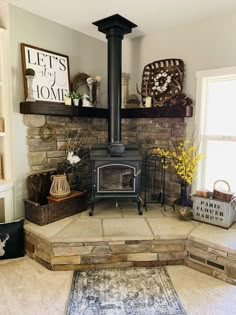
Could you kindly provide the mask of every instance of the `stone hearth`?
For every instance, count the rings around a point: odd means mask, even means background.
[[[27,221],[25,227],[26,251],[28,255],[49,269],[54,270],[65,270],[111,268],[122,268],[144,266],[158,266],[178,264],[183,264],[230,283],[236,285],[236,222],[229,230],[194,221],[180,221],[169,207],[166,212],[159,206],[152,204],[148,204],[148,211],[144,213],[142,217],[137,217],[135,203],[125,201],[115,208],[115,203],[110,201],[100,201],[97,205],[95,217],[89,217],[88,211],[75,215],[45,226],[39,226]]]

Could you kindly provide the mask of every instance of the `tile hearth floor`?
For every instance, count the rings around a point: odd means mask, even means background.
[[[137,215],[136,204],[132,202],[119,202],[118,208],[113,201],[101,201],[96,205],[94,214],[91,218],[88,214],[89,210],[83,212],[47,225],[39,226],[31,222],[27,221],[25,225],[25,230],[40,236],[44,240],[50,240],[56,242],[92,241],[96,242],[101,241],[143,240],[162,240],[185,239],[188,237],[193,240],[197,241],[201,240],[207,245],[215,244],[221,249],[227,249],[234,254],[236,254],[236,221],[229,230],[219,227],[194,221],[182,221],[178,219],[172,208],[167,206],[165,212],[160,205],[154,204],[148,204],[147,211],[143,211],[143,216]]]
[[[229,229],[219,227],[194,221],[183,221],[179,219],[171,207],[166,207],[166,211],[158,204],[148,204],[147,211],[143,211],[143,216],[138,215],[135,202],[123,201],[116,208],[114,200],[103,200],[96,204],[94,216],[89,217],[89,210],[41,227],[27,220],[24,227],[25,231],[27,254],[48,268],[54,270],[62,270],[108,268],[121,268],[147,266],[147,267],[165,265],[185,265],[230,283],[236,285],[236,222]]]

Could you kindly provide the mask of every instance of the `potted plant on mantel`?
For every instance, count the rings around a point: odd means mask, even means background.
[[[79,101],[82,96],[79,92],[73,91],[68,93],[64,96],[64,101],[65,105],[71,105],[72,101],[73,101],[73,105],[77,106],[79,105]]]
[[[73,101],[73,104],[76,106],[80,105],[79,104],[79,100],[80,100],[82,96],[79,92],[73,91],[71,93],[71,97]]]
[[[33,95],[33,88],[32,86],[35,75],[35,70],[31,68],[27,68],[25,71],[25,75],[27,80],[27,96],[26,101],[29,102],[34,102],[36,101]]]

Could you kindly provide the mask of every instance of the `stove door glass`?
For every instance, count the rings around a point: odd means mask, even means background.
[[[121,164],[109,164],[109,165],[98,167],[97,177],[98,188],[98,192],[134,192],[135,190],[135,168],[133,167]]]

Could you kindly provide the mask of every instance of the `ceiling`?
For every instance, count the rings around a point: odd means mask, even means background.
[[[5,0],[0,0],[8,3],[63,25],[81,32],[96,38],[105,40],[104,35],[100,33],[92,23],[93,22],[106,17],[117,13],[125,17],[139,26],[133,30],[131,37],[135,37],[151,33],[155,31],[169,29],[181,25],[185,25],[215,16],[227,14],[236,10],[236,0],[143,0],[81,0]]]

